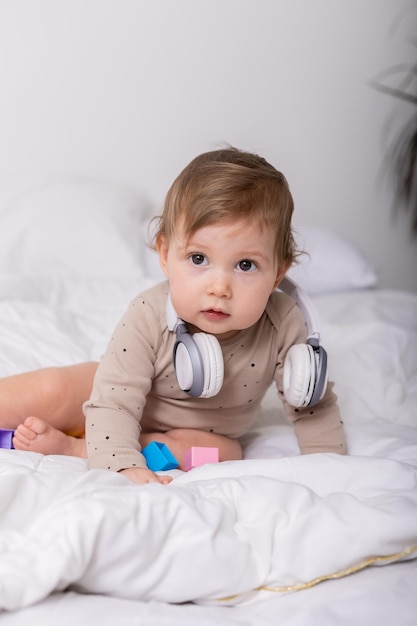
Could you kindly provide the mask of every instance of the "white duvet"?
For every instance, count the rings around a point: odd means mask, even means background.
[[[346,458],[327,453],[300,457],[292,430],[283,418],[273,389],[268,393],[260,420],[245,438],[245,461],[202,466],[188,473],[173,471],[175,479],[170,485],[135,486],[119,475],[103,471],[87,471],[83,459],[0,450],[0,609],[20,610],[64,589],[137,601],[210,604],[214,606],[237,605],[306,590],[329,578],[342,578],[368,567],[393,567],[388,564],[417,558],[417,297],[397,292],[362,291],[316,298],[323,328],[323,342],[329,353],[331,378],[336,382],[350,453]],[[64,364],[99,357],[115,323],[132,296],[150,283],[142,278],[123,281],[49,277],[34,279],[0,276],[0,376],[50,364]],[[417,567],[408,582],[417,594]],[[409,594],[407,607],[415,600]]]

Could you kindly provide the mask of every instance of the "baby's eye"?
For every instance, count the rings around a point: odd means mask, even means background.
[[[251,272],[257,269],[257,268],[256,264],[252,261],[248,259],[244,259],[240,261],[239,261],[237,265],[237,267],[240,271],[245,272]]]
[[[202,254],[197,253],[189,255],[189,258],[192,264],[200,266],[205,265],[208,263],[207,258]]]

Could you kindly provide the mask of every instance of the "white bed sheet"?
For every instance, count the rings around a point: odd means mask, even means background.
[[[0,450],[1,533],[0,590],[1,623],[10,626],[25,624],[81,623],[161,625],[166,624],[346,624],[415,625],[417,617],[417,296],[391,291],[360,291],[315,297],[322,323],[323,343],[329,352],[330,376],[335,381],[347,434],[350,456],[323,455],[299,456],[293,430],[284,420],[273,389],[267,395],[259,421],[244,439],[245,461],[200,467],[190,473],[174,472],[175,480],[169,487],[150,485],[139,489],[117,474],[87,471],[84,460]],[[52,364],[64,364],[100,357],[113,327],[131,297],[152,282],[140,275],[126,280],[47,276],[25,278],[3,274],[0,278],[0,376]]]

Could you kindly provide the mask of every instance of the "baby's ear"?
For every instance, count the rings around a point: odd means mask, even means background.
[[[274,290],[278,287],[280,283],[289,269],[291,264],[287,263],[279,267],[274,285]]]
[[[168,244],[167,240],[164,235],[160,235],[155,241],[155,245],[159,258],[160,265],[163,272],[167,277],[167,270]]]

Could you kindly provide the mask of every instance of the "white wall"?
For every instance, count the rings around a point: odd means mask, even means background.
[[[391,64],[412,59],[416,47],[409,44],[417,16],[416,4],[407,0],[0,0],[0,174],[84,174],[129,182],[145,192],[153,204],[159,206],[172,179],[193,156],[227,142],[262,154],[287,175],[295,198],[297,221],[326,225],[353,240],[379,270],[382,286],[417,290],[417,240],[410,240],[407,218],[392,218],[392,195],[389,184],[381,184],[380,175],[386,144],[384,130],[390,120],[396,127],[412,110],[371,89],[366,82]],[[395,32],[390,30],[404,8],[409,13]]]

